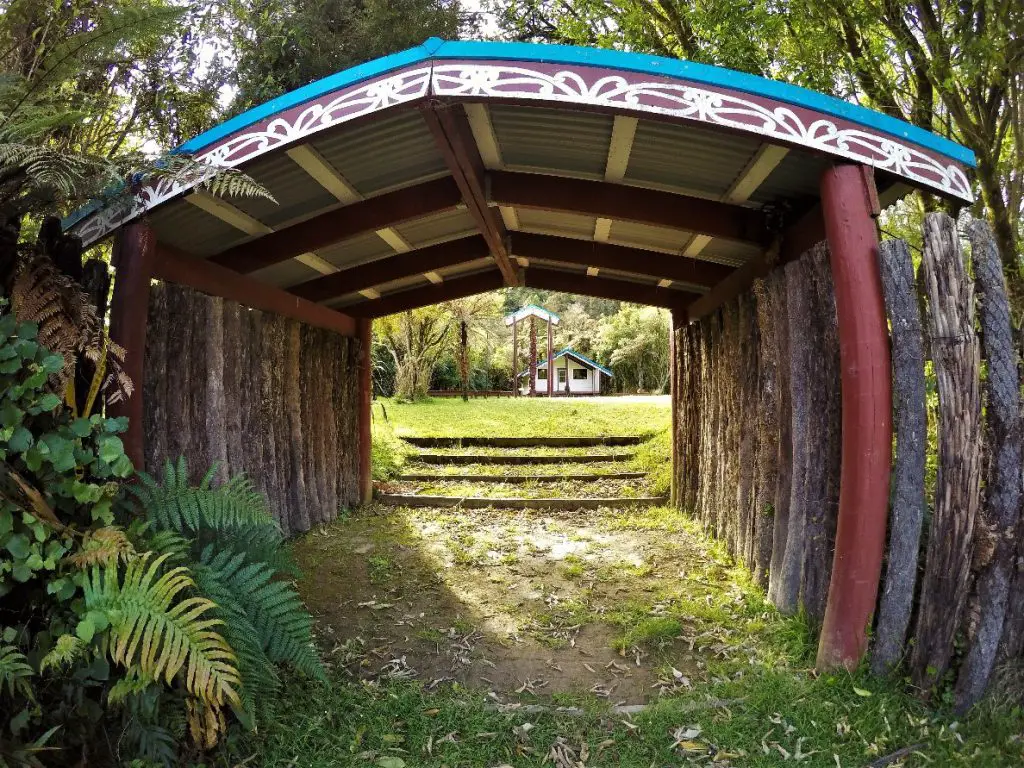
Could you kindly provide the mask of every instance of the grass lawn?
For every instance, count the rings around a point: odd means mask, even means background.
[[[652,435],[669,427],[671,419],[669,397],[663,395],[583,398],[479,398],[464,402],[459,398],[436,398],[416,403],[399,403],[388,399],[377,401],[372,409],[375,422],[385,420],[391,424],[397,436],[451,437],[456,436],[569,436]]]
[[[710,540],[680,511],[664,508],[562,513],[369,507],[298,539],[293,548],[304,573],[298,587],[317,620],[317,638],[330,672],[327,683],[291,680],[258,733],[237,737],[217,759],[223,765],[467,768],[611,768],[811,766],[815,768],[1024,766],[1024,716],[1007,700],[986,702],[963,720],[952,715],[940,691],[930,707],[908,692],[905,680],[880,680],[863,673],[814,673],[815,637],[800,617],[781,616],[717,543]],[[655,434],[637,452],[636,465],[652,473],[646,483],[667,482],[669,412],[665,398],[610,398],[606,400],[438,400],[416,405],[387,404],[387,433],[431,435]]]

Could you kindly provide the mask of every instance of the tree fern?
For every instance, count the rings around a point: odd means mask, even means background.
[[[210,600],[198,597],[180,598],[180,593],[195,585],[186,568],[178,567],[161,574],[161,567],[167,555],[152,559],[148,553],[127,564],[123,583],[116,565],[93,567],[84,588],[86,609],[103,613],[111,620],[110,656],[117,663],[154,681],[163,677],[169,684],[180,671],[184,671],[184,685],[192,695],[217,708],[227,702],[238,704],[239,699],[234,687],[240,682],[231,649],[213,627],[221,625],[223,621],[203,616],[216,607]]]
[[[0,645],[0,692],[6,689],[10,696],[14,696],[18,693],[30,699],[34,698],[29,678],[34,675],[34,670],[28,663],[25,655],[20,652],[17,647],[9,645]]]

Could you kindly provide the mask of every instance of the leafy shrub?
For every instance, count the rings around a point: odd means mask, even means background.
[[[127,426],[126,419],[78,418],[51,389],[65,363],[38,342],[36,326],[0,313],[0,599],[0,765],[75,762],[101,764],[134,758],[166,764],[178,759],[188,737],[199,748],[210,748],[223,734],[232,711],[244,725],[253,726],[264,697],[277,690],[276,665],[287,664],[313,677],[323,675],[309,636],[311,621],[290,583],[279,576],[291,568],[282,550],[282,537],[262,497],[240,477],[212,488],[213,469],[198,487],[188,486],[184,461],[166,471],[163,485],[143,475],[134,487],[125,482],[135,474],[119,436]]]

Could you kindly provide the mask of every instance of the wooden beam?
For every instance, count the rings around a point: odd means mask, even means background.
[[[359,291],[412,275],[436,270],[486,257],[488,253],[487,244],[481,236],[475,235],[387,257],[305,282],[288,289],[290,293],[317,302],[328,300],[344,294]]]
[[[117,232],[114,243],[113,264],[115,271],[114,289],[110,309],[110,338],[125,350],[123,369],[134,385],[134,391],[130,397],[108,407],[108,414],[117,417],[123,416],[129,418],[128,428],[123,437],[125,452],[137,470],[145,470],[144,413],[144,366],[151,280],[156,253],[156,237],[147,223],[135,222],[127,225]]]
[[[206,260],[195,258],[163,244],[157,246],[152,272],[153,278],[189,287],[202,292],[234,301],[251,308],[270,312],[294,319],[307,324],[333,331],[345,336],[355,336],[356,328],[354,319],[340,312],[319,305]]]
[[[657,253],[636,248],[555,236],[529,233],[513,233],[512,238],[512,251],[515,256],[608,269],[682,282],[692,285],[707,287],[713,286],[734,272],[733,268],[713,263],[679,256]]]
[[[497,169],[503,167],[504,163],[487,105],[482,103],[468,103],[464,106],[471,131],[482,160],[487,169]]]
[[[439,284],[430,284],[386,295],[376,301],[366,301],[344,307],[345,311],[354,316],[375,318],[497,289],[503,286],[503,278],[500,272],[493,270],[462,277],[451,278]]]
[[[518,276],[507,251],[507,232],[502,217],[489,207],[485,190],[486,183],[484,162],[478,148],[466,113],[460,104],[440,106],[429,105],[421,110],[425,120],[461,192],[463,198],[477,226],[484,237],[507,285],[516,286]]]
[[[778,145],[762,144],[754,156],[740,173],[722,198],[723,201],[736,203],[748,200],[770,174],[786,156],[789,150]],[[696,257],[712,239],[705,235],[695,235],[683,251],[684,256]]]
[[[820,204],[815,206],[784,231],[780,243],[769,248],[761,255],[749,261],[715,286],[705,295],[690,305],[687,315],[690,321],[698,320],[749,288],[756,279],[764,277],[774,268],[794,260],[825,238],[824,221]]]
[[[458,187],[452,179],[446,177],[388,193],[326,212],[306,221],[275,231],[256,240],[233,247],[211,258],[212,262],[241,273],[248,273],[361,234],[455,208],[462,201]]]
[[[766,245],[770,235],[765,215],[760,211],[736,205],[678,194],[606,182],[503,171],[496,171],[490,175],[490,196],[497,204],[552,211],[561,211],[674,228],[739,242]]]
[[[533,267],[525,271],[525,286],[536,288],[662,307],[671,309],[684,306],[699,295],[681,290],[669,289],[605,277],[595,277]]]

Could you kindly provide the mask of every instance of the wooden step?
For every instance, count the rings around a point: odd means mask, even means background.
[[[595,509],[609,507],[658,506],[668,504],[668,497],[574,498],[496,498],[474,497],[433,496],[409,494],[379,494],[376,498],[380,503],[390,506],[447,508],[457,507],[478,509],[485,508],[508,509],[551,509],[556,510]]]
[[[516,464],[579,464],[609,462],[627,461],[633,458],[633,453],[598,454],[580,455],[524,455],[520,454],[506,455],[452,454],[421,453],[412,455],[412,460],[428,464],[503,464],[507,465]]]
[[[605,474],[593,473],[546,474],[514,475],[460,474],[416,473],[407,473],[400,475],[398,479],[402,481],[457,482],[473,482],[503,484],[520,484],[532,482],[561,482],[565,481],[586,482],[597,482],[603,480],[625,480],[640,479],[646,477],[644,472],[614,472]]]
[[[650,437],[645,435],[623,435],[619,436],[601,436],[589,437],[567,436],[507,437],[487,436],[459,437],[402,437],[403,440],[411,445],[419,447],[502,447],[512,448],[519,447],[583,447],[606,446],[623,446],[638,445]]]

